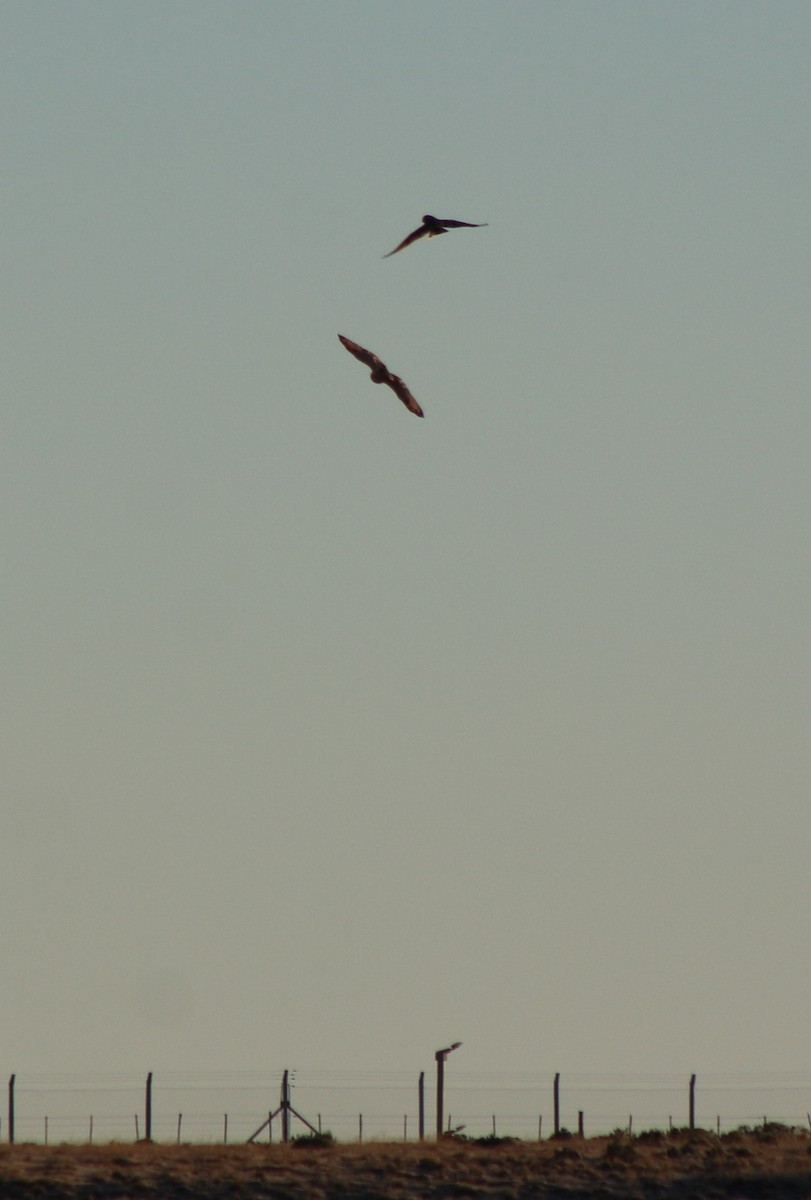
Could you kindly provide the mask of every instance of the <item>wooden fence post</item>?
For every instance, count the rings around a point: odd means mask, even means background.
[[[143,1114],[136,1113],[134,1118],[136,1140],[152,1142],[154,1136],[153,1121],[153,1071],[148,1071],[145,1085],[145,1110]],[[7,1091],[7,1115],[4,1130],[0,1121],[0,1136],[11,1145],[16,1141],[15,1104],[16,1074],[12,1073],[8,1078]],[[561,1106],[561,1072],[555,1072],[553,1086],[553,1136],[563,1134]],[[697,1130],[697,1073],[689,1075],[688,1110],[688,1129],[693,1131]],[[290,1137],[289,1121],[290,1091],[289,1073],[285,1070],[282,1091],[282,1137]],[[425,1137],[425,1072],[420,1072],[418,1079],[418,1135],[421,1142]],[[577,1110],[577,1133],[580,1138],[585,1138],[584,1110]],[[414,1126],[409,1127],[409,1113],[403,1114],[403,1141],[407,1143]],[[44,1119],[44,1143],[49,1146],[51,1132],[49,1116],[45,1115]],[[182,1113],[177,1113],[176,1144],[182,1143]],[[88,1129],[88,1145],[94,1142],[94,1116],[90,1114]],[[223,1119],[223,1143],[227,1143],[229,1118],[226,1112]],[[497,1115],[491,1114],[491,1137],[497,1138]],[[358,1115],[358,1141],[363,1142],[363,1113]],[[444,1059],[438,1058],[437,1063],[438,1082],[442,1084]],[[538,1116],[537,1138],[540,1143],[543,1136],[543,1116]],[[716,1135],[721,1136],[722,1126],[721,1115],[716,1113]],[[271,1119],[275,1114],[268,1113],[268,1137],[273,1141]],[[674,1128],[674,1117],[671,1113],[665,1127],[672,1132]],[[633,1115],[630,1114],[627,1125],[628,1133],[633,1136]],[[447,1132],[452,1129],[452,1117],[447,1114]],[[764,1125],[768,1126],[769,1118],[767,1112],[761,1118]],[[811,1113],[807,1113],[807,1124],[811,1131]],[[321,1130],[321,1114],[318,1115],[318,1129]],[[142,1140],[140,1135],[142,1127],[145,1132]],[[711,1130],[712,1125],[700,1127]]]
[[[289,1131],[290,1127],[289,1120],[290,1098],[289,1069],[285,1069],[283,1073],[282,1088],[282,1102],[281,1106],[282,1110],[281,1114],[282,1124],[282,1140],[285,1144],[289,1142]]]
[[[152,1135],[152,1083],[153,1075],[151,1071],[147,1074],[145,1089],[145,1140],[151,1141]]]
[[[438,1140],[441,1140],[443,1133],[443,1114],[444,1092],[444,1070],[445,1056],[438,1052],[435,1057],[436,1059],[436,1135]]]

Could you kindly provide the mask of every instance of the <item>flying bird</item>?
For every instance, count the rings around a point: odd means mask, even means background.
[[[347,338],[339,334],[339,339],[346,349],[360,361],[371,368],[371,379],[376,383],[384,383],[388,385],[410,412],[421,418],[425,416],[422,409],[404,382],[399,376],[392,374],[378,356]]]
[[[439,219],[428,214],[423,216],[421,226],[412,232],[393,250],[382,257],[390,257],[422,237],[433,237],[445,233],[449,228],[468,227],[482,227],[484,225],[449,219]]]

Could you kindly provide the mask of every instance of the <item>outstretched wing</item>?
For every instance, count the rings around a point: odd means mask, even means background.
[[[382,257],[390,257],[408,246],[420,238],[427,235],[430,232],[428,227],[423,224],[412,232],[393,250]]]
[[[342,335],[338,334],[339,339],[346,349],[360,361],[371,368],[385,368],[380,359],[370,351],[366,349]]]
[[[399,376],[389,373],[389,377],[385,380],[397,396],[410,412],[419,417],[424,417],[424,412],[404,382]]]
[[[447,219],[437,219],[441,225],[447,228],[470,227],[483,227],[487,225],[487,223],[471,223],[457,220]]]
[[[388,384],[408,410],[420,418],[424,416],[422,409],[401,378],[391,373],[379,357],[339,333],[338,338],[347,350],[367,366],[372,368],[371,377],[374,382]]]

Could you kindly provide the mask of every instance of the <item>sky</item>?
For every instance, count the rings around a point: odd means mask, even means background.
[[[811,1072],[807,1051],[811,703],[809,484],[811,7],[800,2],[376,0],[120,0],[2,0],[0,18],[3,184],[2,719],[0,1072],[429,1071],[436,1048],[461,1040],[448,1080],[505,1072]],[[426,413],[419,422],[337,342],[339,332],[371,348],[406,381]],[[383,259],[426,213],[486,224],[418,243]]]

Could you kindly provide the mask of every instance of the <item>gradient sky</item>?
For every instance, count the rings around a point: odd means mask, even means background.
[[[488,2],[122,0],[0,3],[3,273],[2,599],[3,748],[1,1062],[6,1071],[323,1069],[428,1070],[436,1047],[463,1040],[453,1071],[730,1071],[811,1069],[807,1056],[811,711],[809,483],[811,6],[804,0]],[[338,344],[339,331],[373,349],[408,383],[427,415],[418,422]],[[383,260],[425,212],[479,223]]]

